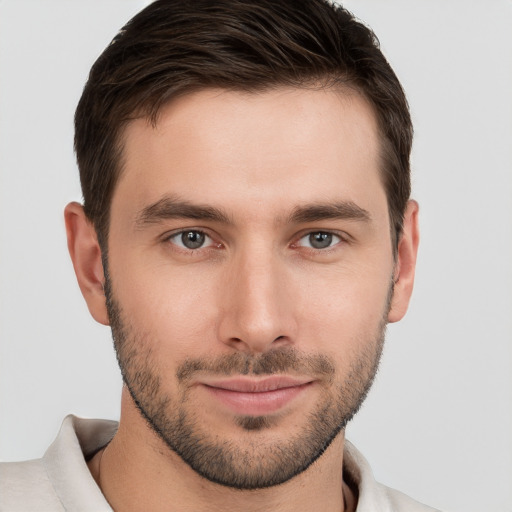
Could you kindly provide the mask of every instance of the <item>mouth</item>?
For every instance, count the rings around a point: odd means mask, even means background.
[[[300,378],[285,376],[274,376],[259,379],[239,377],[231,379],[206,381],[201,382],[202,387],[215,399],[238,415],[244,415],[259,416],[273,413],[282,409],[292,401],[304,393],[313,383],[312,378]]]

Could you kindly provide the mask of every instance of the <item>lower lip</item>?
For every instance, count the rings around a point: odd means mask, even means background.
[[[206,390],[237,414],[242,415],[252,415],[256,416],[269,414],[278,411],[284,407],[299,395],[303,393],[312,383],[307,383],[302,385],[294,386],[263,392],[242,392],[229,390],[208,386],[204,386]]]

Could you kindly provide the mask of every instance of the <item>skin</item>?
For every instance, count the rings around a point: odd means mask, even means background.
[[[396,322],[404,316],[412,290],[418,242],[417,203],[410,201],[405,212],[404,231],[394,260],[386,197],[379,171],[379,141],[376,120],[369,104],[356,93],[282,88],[257,94],[207,89],[175,100],[163,109],[155,128],[142,118],[129,123],[124,134],[124,168],[112,199],[109,241],[109,269],[113,292],[131,329],[143,340],[139,353],[146,354],[160,377],[163,391],[173,398],[180,396],[175,372],[188,356],[207,360],[235,353],[259,355],[278,349],[292,349],[303,355],[324,355],[333,362],[336,372],[331,381],[316,381],[274,414],[271,428],[246,432],[237,424],[235,413],[215,399],[199,382],[188,395],[185,407],[199,416],[206,426],[204,434],[235,443],[240,449],[276,446],[303,430],[309,412],[341,383],[364,352],[375,354],[379,349],[376,338],[383,321]],[[341,485],[344,432],[340,432],[321,457],[307,469],[282,485],[244,492],[204,480],[173,452],[147,424],[124,387],[119,431],[107,448],[90,461],[90,470],[115,510],[226,510],[327,511],[354,510],[355,501],[347,485]],[[69,248],[78,280],[92,316],[101,324],[109,325],[104,290],[105,280],[97,237],[80,204],[70,203],[65,212]],[[141,222],[148,207],[165,198],[221,209],[228,219],[159,218]],[[353,204],[366,215],[314,219],[292,217],[297,208],[316,205]],[[179,246],[180,237],[174,235],[184,229],[204,231],[210,238],[205,247],[192,251]],[[332,245],[324,250],[310,247],[310,232],[334,233]],[[388,309],[390,282],[396,283]]]

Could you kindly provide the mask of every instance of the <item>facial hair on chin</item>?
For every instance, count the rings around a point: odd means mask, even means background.
[[[163,389],[161,377],[155,369],[158,365],[145,336],[135,332],[123,318],[122,309],[113,296],[112,287],[106,271],[105,293],[116,353],[124,381],[136,406],[154,432],[197,473],[212,482],[238,489],[258,489],[282,484],[304,471],[321,456],[333,440],[360,408],[371,386],[378,368],[384,341],[386,321],[392,294],[391,288],[383,317],[372,340],[363,340],[362,345],[366,347],[352,364],[348,373],[341,380],[336,374],[336,366],[331,358],[322,354],[306,355],[291,347],[273,350],[256,356],[239,352],[212,359],[187,359],[180,364],[176,373],[176,378],[182,391],[180,396],[171,398]],[[283,373],[312,376],[325,384],[315,409],[308,413],[301,429],[278,442],[264,443],[244,437],[244,443],[236,443],[237,439],[219,439],[203,425],[197,410],[187,407],[188,383],[200,372],[214,375],[268,375]],[[269,416],[240,416],[235,418],[236,424],[246,433],[271,429],[276,420]]]

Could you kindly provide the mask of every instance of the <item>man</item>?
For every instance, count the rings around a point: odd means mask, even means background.
[[[407,104],[398,80],[380,52],[373,34],[344,10],[321,0],[155,2],[129,22],[95,63],[77,109],[75,143],[85,204],[70,203],[65,213],[69,249],[79,284],[93,318],[111,328],[124,383],[120,424],[67,417],[58,438],[41,460],[2,466],[1,510],[346,510],[432,510],[375,482],[363,458],[344,437],[344,428],[363,402],[377,370],[387,323],[402,319],[411,296],[418,241],[417,204],[410,200],[409,157],[413,134]]]

